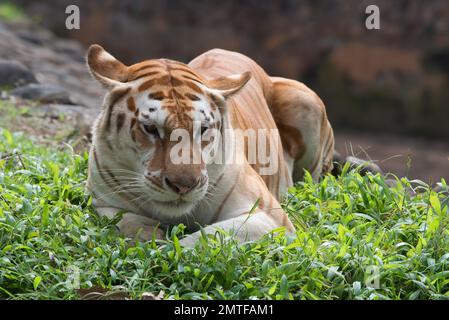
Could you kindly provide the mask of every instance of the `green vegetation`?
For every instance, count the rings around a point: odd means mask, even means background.
[[[32,101],[19,101],[15,102],[7,100],[0,100],[0,127],[12,131],[19,129],[27,135],[35,137],[35,142],[47,145],[72,140],[71,145],[78,151],[84,147],[82,139],[83,134],[86,134],[89,128],[77,119],[75,115],[67,114],[62,110],[58,110],[58,107],[52,109],[43,107]]]
[[[3,19],[10,22],[15,21],[22,21],[26,19],[26,15],[24,13],[20,8],[8,1],[0,1],[0,19]]]
[[[449,299],[449,241],[448,188],[443,180],[443,191],[437,193],[421,182],[398,179],[396,187],[388,188],[384,178],[378,175],[361,176],[345,167],[341,177],[326,176],[320,183],[313,183],[309,177],[290,191],[283,204],[298,228],[297,237],[272,234],[257,242],[236,245],[223,233],[203,239],[195,249],[180,248],[178,240],[182,235],[183,226],[173,228],[168,234],[164,246],[160,247],[154,242],[133,244],[118,235],[112,221],[96,217],[88,196],[84,195],[84,182],[86,178],[87,154],[76,155],[68,145],[43,146],[19,133],[0,130],[0,299],[79,299],[79,291],[72,287],[79,271],[80,288],[104,288],[108,293],[119,292],[133,298],[140,298],[145,291],[156,295],[162,290],[164,298],[211,299],[241,299],[253,297],[264,299]],[[379,271],[380,276],[378,289],[367,286],[365,281],[376,284],[376,279],[369,279],[370,270]],[[419,192],[412,196],[412,189]]]

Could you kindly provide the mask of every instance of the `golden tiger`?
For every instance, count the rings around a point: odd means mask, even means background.
[[[296,230],[279,203],[281,195],[308,170],[315,179],[333,168],[334,137],[323,102],[314,92],[303,84],[293,80],[268,76],[256,62],[241,54],[220,49],[211,50],[199,56],[188,64],[166,59],[147,60],[127,67],[98,45],[92,45],[87,52],[87,64],[91,73],[108,91],[105,96],[102,111],[94,123],[92,145],[89,158],[87,189],[99,214],[111,218],[120,212],[124,213],[117,227],[125,236],[142,240],[165,237],[165,228],[182,222],[190,233],[180,241],[184,246],[193,246],[201,235],[200,226],[207,233],[214,233],[217,229],[230,230],[239,241],[255,240],[281,226],[291,233]],[[275,135],[257,137],[252,141],[245,135],[243,144],[235,142],[236,132],[261,131],[266,129]],[[275,172],[261,172],[271,164],[260,160],[261,141],[273,156],[270,160],[277,163]],[[242,161],[215,161],[226,143]],[[199,150],[198,146],[205,146],[203,139],[209,132],[219,132],[210,141],[209,153]],[[181,143],[178,138],[172,139],[173,133],[179,130],[189,133],[187,140]],[[173,161],[173,154],[179,156],[180,151],[188,153],[187,161]],[[249,149],[256,150],[256,155],[248,156]],[[234,138],[225,139],[224,131]]]

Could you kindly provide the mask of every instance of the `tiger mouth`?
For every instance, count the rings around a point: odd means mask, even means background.
[[[153,200],[153,209],[162,217],[169,216],[174,217],[178,217],[184,215],[190,214],[195,207],[195,203],[185,200],[179,199],[172,201],[163,201]]]
[[[181,199],[177,199],[179,200],[165,201],[154,200],[152,201],[158,203],[156,204],[161,204],[167,206],[171,206],[178,207],[179,205],[188,204],[190,203],[186,201]]]
[[[165,201],[153,200],[153,202],[157,205],[168,207],[175,207],[177,208],[182,207],[194,205],[192,204],[194,203],[187,201],[184,200],[180,198],[179,199],[171,201]]]

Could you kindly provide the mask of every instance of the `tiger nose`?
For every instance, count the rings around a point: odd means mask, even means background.
[[[183,195],[189,192],[195,188],[199,183],[200,182],[200,178],[192,177],[193,178],[180,177],[182,178],[165,177],[165,182],[167,186],[175,192],[181,195]]]

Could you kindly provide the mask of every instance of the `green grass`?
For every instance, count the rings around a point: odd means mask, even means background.
[[[9,1],[0,1],[0,19],[11,22],[18,21],[24,21],[26,18],[26,16],[22,9],[15,5]]]
[[[0,137],[0,299],[79,299],[78,291],[71,285],[78,269],[80,288],[103,288],[111,292],[121,292],[133,298],[140,298],[145,291],[157,294],[163,290],[164,298],[213,299],[449,299],[449,274],[448,189],[443,180],[443,192],[436,193],[423,183],[397,179],[397,186],[393,188],[387,186],[384,178],[378,175],[362,176],[345,168],[341,177],[326,176],[320,183],[313,183],[309,177],[290,191],[283,204],[298,228],[297,237],[287,237],[282,234],[269,235],[257,242],[235,245],[224,232],[202,240],[195,249],[180,248],[177,238],[181,237],[182,227],[174,228],[168,236],[164,247],[158,247],[154,242],[133,244],[118,235],[112,221],[97,218],[89,199],[84,193],[84,182],[86,178],[87,154],[77,155],[66,145],[42,146],[20,134],[2,130]],[[369,278],[370,270],[375,270],[380,276],[378,289],[368,285],[377,281]],[[420,192],[413,196],[409,195],[412,188]]]

